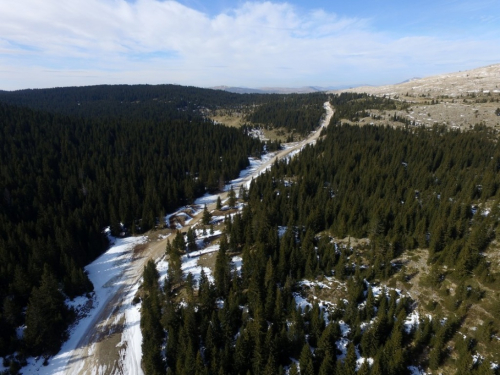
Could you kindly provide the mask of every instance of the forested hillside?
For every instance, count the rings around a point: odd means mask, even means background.
[[[280,128],[297,133],[303,136],[314,130],[318,125],[319,119],[323,113],[323,104],[325,100],[325,95],[321,93],[304,95],[298,94],[290,94],[282,97],[282,100],[265,103],[254,109],[246,118],[250,123],[259,124],[272,128]]]
[[[255,116],[251,115],[248,121],[267,124],[273,123],[277,127],[299,127],[307,126],[311,130],[318,125],[318,120],[322,113],[322,105],[327,98],[326,94],[237,94],[224,91],[174,85],[102,85],[98,86],[72,87],[45,89],[21,90],[9,92],[0,90],[0,101],[5,103],[80,117],[101,118],[105,117],[155,121],[179,119],[188,120],[205,117],[209,111],[218,109],[233,110],[243,110],[247,113],[253,113],[256,108]]]
[[[218,126],[201,118],[176,118],[169,120],[139,119],[132,115],[130,119],[108,117],[104,119],[71,117],[0,104],[0,190],[2,194],[0,209],[0,299],[2,303],[0,318],[0,355],[19,349],[36,354],[56,352],[69,316],[61,302],[59,289],[70,298],[93,289],[81,268],[102,253],[109,245],[103,229],[110,224],[113,234],[143,232],[154,227],[158,219],[177,207],[190,203],[207,190],[215,190],[228,179],[236,177],[248,164],[248,155],[259,157],[263,147],[260,141],[247,137],[240,130]],[[24,341],[17,342],[15,328],[24,323],[23,309],[28,306],[26,319],[36,319],[27,324]]]
[[[227,113],[237,112],[244,114],[246,125],[283,129],[303,136],[316,128],[323,111],[323,103],[328,99],[324,93],[306,94],[237,94],[224,91],[174,85],[100,85],[102,86],[72,87],[45,89],[21,90],[12,92],[0,91],[0,101],[6,103],[74,116],[90,118],[116,118],[155,121],[162,121],[178,119],[187,121],[204,118],[217,111]]]
[[[285,374],[350,374],[408,374],[419,366],[433,373],[470,374],[494,374],[498,372],[498,315],[500,311],[497,263],[493,268],[491,243],[495,241],[499,215],[500,151],[494,131],[479,127],[467,133],[440,128],[402,128],[342,125],[340,121],[368,108],[393,109],[403,104],[361,95],[343,95],[332,98],[337,112],[322,141],[302,151],[299,157],[279,163],[252,183],[243,212],[226,219],[213,272],[213,284],[203,274],[197,286],[190,277],[180,278],[178,263],[171,263],[165,284],[159,283],[155,264],[149,264],[144,273],[144,300],[141,324],[143,331],[143,364],[148,374]],[[419,272],[409,272],[400,257],[416,258],[417,250],[429,255],[424,261],[429,270],[416,285],[416,298],[393,286],[411,288],[410,282]],[[186,252],[185,242],[176,238],[166,249],[169,259],[177,259]],[[234,255],[242,256],[242,266],[240,272],[230,263]],[[164,361],[161,349],[166,340],[166,349]],[[366,238],[363,245],[354,245],[361,238]]]
[[[203,109],[230,108],[236,108],[252,104],[259,104],[274,100],[279,100],[284,95],[236,94],[230,93],[220,90],[214,90],[174,85],[102,85],[98,86],[72,87],[45,89],[22,90],[10,92],[0,92],[0,101],[16,105],[81,117],[109,117],[160,121],[177,119],[190,120],[197,117],[204,117]]]

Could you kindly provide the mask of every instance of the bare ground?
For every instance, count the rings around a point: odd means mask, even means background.
[[[395,112],[399,116],[416,122],[420,125],[429,126],[437,124],[463,130],[468,130],[476,124],[482,124],[500,130],[500,116],[495,115],[495,110],[500,107],[500,64],[467,71],[447,74],[413,80],[400,84],[374,87],[368,86],[353,88],[341,92],[356,92],[391,98],[400,101],[409,103],[411,107],[408,111],[392,111],[382,112],[374,110],[370,114],[383,117],[377,120],[370,116],[360,120],[359,124],[364,125],[372,124],[374,125],[389,124],[401,127],[402,123],[392,122],[391,117]]]
[[[384,95],[388,97],[393,97],[401,99],[401,97],[416,98],[436,98],[444,96],[452,98],[458,98],[470,94],[490,93],[495,94],[500,93],[500,64],[497,64],[465,71],[438,75],[424,78],[414,79],[398,84],[382,86],[363,86],[345,90],[333,91],[331,93],[346,92],[363,92],[375,95]]]

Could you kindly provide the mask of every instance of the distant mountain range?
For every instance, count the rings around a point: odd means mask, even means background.
[[[301,87],[297,88],[279,87],[265,87],[253,88],[241,87],[223,86],[219,86],[211,87],[212,89],[221,90],[234,93],[245,94],[276,94],[307,93],[322,92],[334,90],[340,90],[358,86],[360,85],[343,85],[341,86],[330,86],[326,87],[310,86]]]
[[[409,94],[410,96],[423,94],[435,97],[441,95],[458,96],[470,93],[489,92],[496,94],[500,93],[500,63],[464,71],[444,74],[421,78],[419,77],[414,77],[399,83],[390,85],[378,86],[363,84],[355,84],[323,87],[315,86],[308,86],[296,88],[278,87],[264,87],[254,88],[221,86],[211,88],[235,93],[254,93],[265,94],[276,93],[280,94],[301,93],[327,92],[331,93],[350,92],[361,92],[378,95],[400,95]]]

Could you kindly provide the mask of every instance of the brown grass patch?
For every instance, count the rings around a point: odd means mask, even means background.
[[[210,119],[218,123],[231,127],[236,127],[238,128],[242,126],[245,122],[242,115],[240,114],[226,115],[228,114],[218,114],[210,116]]]
[[[264,137],[268,139],[269,140],[274,141],[278,140],[282,142],[286,142],[287,138],[290,134],[290,132],[286,129],[276,128],[278,129],[269,129],[271,130],[263,129],[263,131]],[[296,141],[303,138],[298,135],[299,134],[294,134],[294,137],[296,137]]]
[[[206,267],[210,269],[212,273],[214,272],[217,253],[218,252],[213,252],[215,253],[210,253],[202,255],[198,260],[198,265],[202,267]]]

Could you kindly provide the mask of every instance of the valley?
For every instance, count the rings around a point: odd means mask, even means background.
[[[500,375],[500,1],[435,0],[426,2],[293,0],[280,1],[96,0],[0,1],[0,375]]]
[[[26,324],[0,342],[0,350],[19,345],[21,352],[5,357],[3,371],[44,374],[185,374],[231,373],[324,374],[496,374],[499,370],[500,263],[497,230],[500,214],[498,119],[497,65],[472,72],[418,80],[391,87],[354,89],[349,93],[338,93],[259,97],[171,87],[138,88],[145,97],[124,104],[129,123],[112,116],[118,103],[115,88],[107,88],[105,103],[88,95],[85,115],[64,101],[64,89],[56,89],[52,100],[40,92],[2,94],[12,103],[34,107],[2,107],[6,149],[29,173],[24,177],[14,168],[4,171],[4,199],[1,247],[3,259],[18,256],[20,266],[1,269],[3,277],[14,280],[1,286],[5,301],[0,322],[10,333],[26,317]],[[45,348],[40,340],[52,340],[52,333],[37,325],[33,311],[47,311],[37,293],[46,293],[48,300],[66,298],[65,319],[77,315],[67,332],[60,330],[61,349],[56,353],[57,341]],[[57,208],[62,220],[51,227],[40,212]],[[33,166],[18,156],[31,143]],[[27,256],[7,250],[34,243]],[[19,282],[21,273],[32,275],[32,288]],[[10,209],[26,207],[32,193],[36,197],[32,211]],[[86,152],[96,142],[108,153]],[[86,240],[97,258],[77,246]],[[36,112],[41,102],[57,115]],[[40,129],[33,119],[56,125]],[[97,120],[104,107],[109,110],[106,120]],[[47,322],[59,330],[61,325],[46,315]],[[39,141],[44,131],[54,143]],[[55,161],[60,151],[68,167]],[[140,133],[150,141],[135,144]],[[71,92],[75,95],[87,95],[85,88]],[[30,190],[17,186],[24,178]],[[112,224],[102,233],[102,223]],[[95,259],[86,265],[83,256]],[[46,237],[35,236],[45,230]]]
[[[23,369],[23,373],[50,374],[143,374],[141,366],[141,342],[142,336],[139,329],[139,313],[141,306],[134,301],[146,263],[151,260],[158,262],[164,255],[167,241],[171,240],[172,230],[153,231],[146,235],[126,240],[117,239],[113,247],[86,268],[96,289],[101,289],[88,302],[92,304],[88,316],[76,323],[68,343],[64,344],[62,351],[51,359],[47,367],[42,364],[43,360],[37,361]],[[296,154],[305,146],[316,142],[323,128],[329,124],[334,111],[327,101],[324,105],[325,115],[318,129],[300,142],[285,145],[284,149],[278,152],[265,155],[262,160],[255,160],[251,167],[241,172],[239,177],[226,186],[226,191],[216,195],[208,195],[197,200],[193,216],[183,225],[179,224],[179,230],[185,233],[190,227],[194,227],[201,221],[202,205],[206,205],[210,211],[215,210],[217,197],[227,201],[227,192],[231,186],[238,191],[241,185],[248,188],[252,179],[256,178],[278,161]],[[108,265],[104,268],[100,267],[103,263]]]

